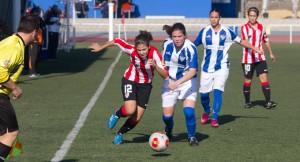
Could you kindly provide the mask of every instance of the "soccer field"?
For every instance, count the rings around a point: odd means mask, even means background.
[[[121,92],[121,79],[130,62],[128,55],[122,55],[119,61],[116,59],[120,51],[118,47],[112,47],[98,54],[91,53],[86,47],[90,44],[80,43],[69,54],[63,53],[58,54],[58,60],[41,62],[38,69],[42,76],[36,79],[29,78],[27,74],[22,75],[19,81],[19,85],[23,90],[23,95],[20,100],[12,101],[16,111],[20,128],[20,138],[23,145],[24,153],[10,161],[31,162],[45,162],[57,157],[63,157],[61,161],[66,162],[139,161],[236,161],[279,161],[300,161],[300,137],[300,112],[298,99],[300,88],[299,83],[300,77],[299,72],[300,46],[287,44],[272,44],[273,53],[277,59],[275,63],[271,63],[267,53],[267,57],[272,98],[278,105],[274,110],[268,110],[263,107],[264,99],[258,78],[254,78],[251,91],[251,99],[255,105],[254,109],[247,110],[243,107],[244,101],[242,90],[243,80],[243,73],[241,67],[242,47],[234,44],[229,51],[229,55],[231,63],[231,69],[223,97],[223,103],[219,119],[220,128],[213,128],[209,125],[200,125],[200,117],[203,111],[198,98],[196,107],[197,127],[197,132],[196,136],[200,142],[199,146],[192,147],[188,146],[185,122],[181,101],[177,104],[174,118],[175,126],[173,131],[174,136],[167,150],[159,153],[152,150],[148,144],[148,139],[153,132],[164,130],[164,124],[161,117],[161,87],[163,81],[157,73],[153,85],[153,89],[147,109],[141,121],[136,128],[124,135],[124,144],[119,146],[112,145],[116,130],[126,121],[121,118],[113,130],[107,130],[107,121],[113,111],[121,106],[123,102]],[[203,56],[203,50],[201,46],[198,50],[200,63]],[[111,77],[106,77],[110,69],[112,73]],[[161,44],[156,43],[157,48],[161,49]],[[115,62],[115,66],[110,66]]]

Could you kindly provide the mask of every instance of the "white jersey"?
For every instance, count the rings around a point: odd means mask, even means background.
[[[187,39],[186,38],[184,44],[181,49],[177,51],[173,42],[170,38],[168,40],[164,42],[163,47],[164,51],[163,54],[163,58],[165,65],[167,68],[169,75],[170,78],[176,80],[180,79],[183,76],[189,71],[189,68],[194,68],[198,70],[198,61],[197,50],[195,46],[192,42]]]
[[[204,54],[202,64],[202,71],[207,72],[214,72],[222,68],[229,68],[229,66],[228,51],[234,40],[235,41],[239,43],[243,40],[239,37],[231,30],[222,25],[221,26],[220,30],[218,32],[214,32],[214,31],[211,25],[208,25],[200,30],[199,34],[194,42],[196,46],[203,44],[204,48]]]

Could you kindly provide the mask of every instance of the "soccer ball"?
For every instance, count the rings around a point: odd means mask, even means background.
[[[160,152],[166,150],[169,144],[169,139],[164,132],[156,132],[152,134],[149,139],[149,144],[154,151],[156,151]]]

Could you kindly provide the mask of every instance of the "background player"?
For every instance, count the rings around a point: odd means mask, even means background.
[[[251,49],[244,47],[243,50],[243,55],[242,66],[244,73],[245,78],[243,87],[243,91],[245,99],[245,108],[252,108],[252,105],[250,101],[250,89],[253,75],[255,69],[257,75],[259,78],[262,86],[262,90],[265,97],[266,104],[265,105],[266,108],[269,109],[276,107],[276,103],[271,101],[271,95],[270,88],[268,80],[268,70],[265,55],[260,55]],[[254,46],[262,50],[263,50],[263,43],[265,44],[269,52],[271,60],[274,62],[275,61],[275,57],[272,52],[269,40],[266,34],[266,30],[265,26],[256,21],[259,15],[259,11],[256,7],[252,7],[248,9],[248,15],[249,21],[241,27],[242,37],[243,40],[247,40]]]
[[[112,115],[108,121],[108,128],[112,129],[120,118],[130,116],[123,125],[117,132],[113,143],[117,145],[122,143],[123,134],[134,128],[138,123],[141,119],[145,111],[150,95],[152,87],[152,80],[154,75],[154,71],[158,72],[163,79],[167,78],[168,74],[165,68],[162,63],[162,57],[158,50],[154,46],[150,46],[150,41],[153,39],[151,33],[144,31],[140,31],[140,35],[136,36],[134,45],[129,44],[124,41],[120,39],[116,39],[112,41],[108,42],[101,46],[101,45],[95,43],[90,46],[93,52],[97,52],[102,50],[109,46],[118,45],[124,52],[130,56],[131,62],[122,79],[122,83],[121,87],[124,101],[124,105],[118,109],[114,111]]]
[[[259,53],[263,53],[263,51],[257,48],[252,46],[247,41],[243,40],[235,34],[235,33],[219,23],[221,17],[220,12],[216,9],[212,9],[210,12],[210,22],[211,24],[205,27],[200,30],[199,34],[194,42],[196,46],[203,44],[204,48],[204,54],[202,64],[201,72],[200,89],[200,93],[201,103],[204,109],[201,120],[201,124],[206,124],[211,110],[210,104],[209,92],[213,90],[214,94],[213,111],[211,126],[214,127],[218,127],[218,115],[222,105],[222,96],[229,73],[229,65],[228,51],[234,40],[241,45],[251,49]]]

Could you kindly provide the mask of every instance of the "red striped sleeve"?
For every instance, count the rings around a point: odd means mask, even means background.
[[[255,30],[251,27],[252,33],[253,33],[252,38],[252,43],[251,41],[252,46],[255,46],[257,37],[257,34]],[[251,57],[252,63],[255,63],[255,51],[253,50],[251,50]]]
[[[263,49],[262,45],[263,33],[263,25],[258,23],[257,22],[258,26],[259,34],[260,34],[259,38],[258,42],[259,40],[259,47],[257,48],[262,49]],[[258,55],[259,60],[262,61],[263,59],[262,60],[262,55]]]
[[[121,39],[116,38],[114,41],[114,44],[119,46],[121,49],[123,51],[129,55],[133,53],[135,49],[135,47],[133,45],[129,44],[123,40]]]
[[[247,40],[248,42],[247,38],[248,40],[247,36],[248,38],[248,29],[247,25],[243,25],[245,26],[242,26],[242,38],[243,40]],[[248,49],[244,47],[243,49],[244,51],[244,63],[246,63],[247,65],[248,61]],[[245,31],[246,29],[246,33]]]

